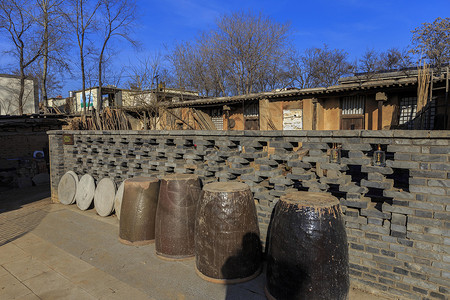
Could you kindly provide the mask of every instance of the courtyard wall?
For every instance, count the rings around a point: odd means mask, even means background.
[[[272,211],[278,200],[284,193],[295,190],[316,191],[330,193],[339,198],[345,218],[350,254],[350,274],[352,282],[376,293],[411,299],[433,298],[444,299],[450,294],[450,137],[449,131],[49,131],[52,200],[57,203],[57,188],[60,177],[70,169],[81,175],[88,173],[98,180],[105,177],[111,178],[118,184],[128,178],[136,176],[161,176],[172,173],[189,173],[198,174],[204,183],[215,181],[240,181],[249,184],[256,200],[262,244],[266,242]],[[386,152],[386,167],[376,167],[372,165],[372,155],[379,147]],[[340,163],[329,163],[330,150],[335,145],[341,148],[342,159]],[[63,145],[63,134],[73,138],[73,145]]]

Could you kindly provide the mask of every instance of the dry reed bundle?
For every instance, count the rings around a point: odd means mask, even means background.
[[[423,66],[418,68],[418,80],[417,101],[417,112],[421,111],[423,107],[425,107],[428,101],[428,96],[430,84],[430,80],[431,78],[429,65],[425,62],[423,62]]]
[[[68,121],[69,127],[73,130],[130,130],[131,126],[124,112],[119,109],[114,109],[106,108],[100,113],[96,112],[90,116],[83,115],[83,116]]]

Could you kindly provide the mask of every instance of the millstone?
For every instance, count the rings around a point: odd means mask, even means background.
[[[73,177],[74,175],[74,177],[78,183],[78,179],[79,179],[77,174],[73,171],[69,170],[67,173],[71,174]]]
[[[84,174],[80,179],[75,197],[77,206],[82,210],[86,210],[90,207],[94,197],[95,191],[95,182],[92,176],[88,174]]]
[[[75,172],[70,170],[71,171],[66,172],[70,174],[74,177],[76,184],[76,192],[78,189],[79,178],[78,176]],[[75,196],[70,204],[74,204],[76,200],[75,198]]]
[[[75,200],[75,196],[77,189],[78,179],[75,173],[71,171],[69,171],[62,176],[58,185],[58,198],[60,202],[61,203],[65,205],[73,204]]]
[[[98,182],[94,197],[94,205],[96,210],[99,215],[105,217],[111,214],[114,208],[114,201],[116,190],[115,184],[110,178],[104,178]]]
[[[123,181],[119,186],[114,199],[114,209],[117,217],[120,221],[120,214],[122,202],[124,189],[124,182],[126,181]]]

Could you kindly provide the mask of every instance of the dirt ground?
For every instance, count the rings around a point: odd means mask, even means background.
[[[195,272],[195,261],[167,262],[156,257],[153,245],[132,247],[121,244],[117,241],[119,222],[114,215],[104,218],[97,215],[94,209],[82,212],[74,205],[51,204],[49,197],[50,193],[48,185],[0,193],[0,299],[13,299],[23,297],[29,299],[173,299],[206,299],[242,299],[249,300],[266,299],[264,292],[265,278],[263,274],[246,283],[227,286],[207,282],[199,278]],[[373,300],[388,299],[357,289],[353,283],[350,291],[349,300]]]

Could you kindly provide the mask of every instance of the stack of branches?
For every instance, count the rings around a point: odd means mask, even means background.
[[[155,130],[159,129],[164,130],[170,130],[179,129],[177,124],[184,124],[186,128],[191,130],[195,129],[189,122],[189,120],[184,120],[181,111],[174,110],[166,107],[162,105],[153,105],[155,106],[147,105],[143,105],[138,107],[127,107],[127,111],[133,112],[139,116],[138,119],[142,122],[144,130]]]
[[[168,130],[181,129],[185,124],[188,129],[195,129],[189,124],[189,120],[183,118],[182,110],[180,108],[170,109],[166,107],[161,106],[160,108],[160,112],[164,115],[164,122],[161,123],[161,129]]]
[[[131,126],[124,112],[119,109],[114,109],[106,108],[100,113],[96,112],[89,116],[84,115],[78,118],[75,118],[69,121],[68,122],[72,130],[130,130]]]
[[[212,121],[211,117],[207,114],[199,110],[197,110],[193,108],[191,108],[191,112],[194,118],[202,130],[217,130],[216,126],[215,125]]]
[[[158,126],[161,122],[159,114],[159,105],[151,105],[143,102],[138,105],[126,107],[125,110],[132,113],[132,115],[137,116],[137,120],[138,118],[142,124],[143,130],[156,130]]]
[[[135,128],[135,130],[155,130],[157,127],[158,122],[159,124],[159,117],[153,113],[153,111],[140,107],[126,107],[125,110],[127,114],[128,118],[132,119],[130,120],[136,119],[140,122],[141,126],[140,127],[142,128]]]

